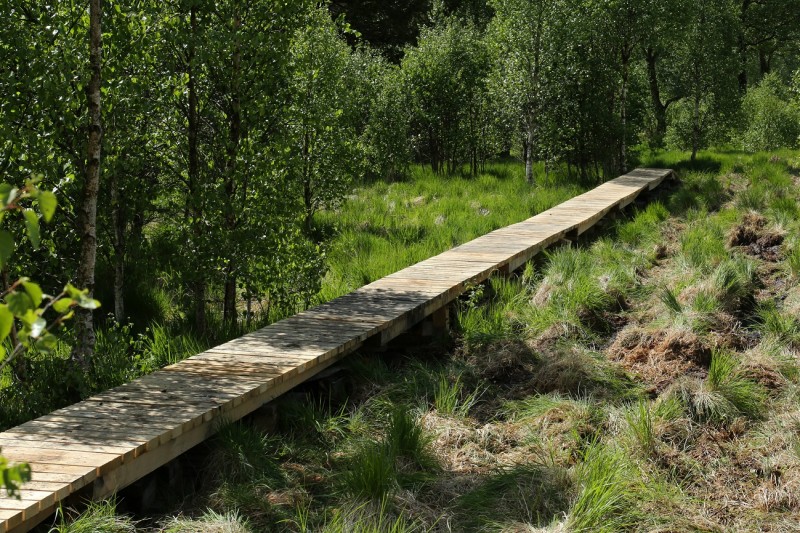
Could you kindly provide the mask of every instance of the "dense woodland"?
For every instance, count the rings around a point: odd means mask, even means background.
[[[4,17],[0,32],[0,158],[2,214],[0,249],[4,303],[0,303],[0,333],[5,343],[0,382],[0,426],[9,426],[169,362],[171,355],[147,356],[163,340],[166,352],[187,352],[264,324],[335,295],[324,288],[339,211],[357,186],[401,182],[419,168],[429,169],[439,180],[476,179],[494,161],[518,161],[529,189],[560,183],[583,187],[620,175],[661,149],[686,150],[692,163],[706,146],[748,151],[797,147],[800,140],[800,2],[793,0],[420,0],[408,1],[212,0],[61,1],[0,0]]]

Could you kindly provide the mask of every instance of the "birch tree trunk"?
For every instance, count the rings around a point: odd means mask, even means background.
[[[525,157],[525,174],[527,183],[534,185],[533,168],[533,142],[534,138],[533,133],[533,126],[529,125],[526,132],[524,153]]]
[[[91,77],[86,89],[89,117],[86,165],[86,170],[77,222],[81,245],[79,263],[75,281],[78,287],[88,289],[89,295],[93,295],[97,246],[96,225],[97,200],[99,188],[100,166],[102,138],[101,111],[101,76],[102,42],[101,21],[102,17],[101,0],[90,0],[90,25],[89,29]],[[92,310],[78,309],[75,315],[76,342],[72,352],[73,361],[85,368],[93,354],[95,345]]]

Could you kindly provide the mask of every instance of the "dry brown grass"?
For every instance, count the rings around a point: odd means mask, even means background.
[[[614,360],[618,360],[625,369],[647,384],[648,392],[659,393],[681,376],[693,376],[704,379],[711,357],[711,349],[703,339],[690,331],[677,329],[656,331],[651,331],[635,326],[622,331],[607,351]]]

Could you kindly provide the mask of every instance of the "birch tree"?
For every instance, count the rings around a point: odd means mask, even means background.
[[[101,25],[102,13],[100,0],[90,0],[89,11],[89,44],[90,78],[86,88],[88,115],[88,132],[85,175],[80,203],[78,209],[78,224],[77,229],[81,244],[76,281],[77,285],[86,288],[91,298],[94,290],[97,249],[97,201],[100,183],[102,134],[101,113],[102,33]],[[76,343],[73,349],[72,356],[81,366],[86,367],[94,352],[95,338],[92,309],[78,309],[75,318],[75,329]]]

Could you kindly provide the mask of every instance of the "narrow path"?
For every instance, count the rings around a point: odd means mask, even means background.
[[[57,504],[73,494],[101,499],[132,483],[211,436],[220,418],[234,422],[323,370],[368,341],[377,345],[388,342],[428,316],[442,323],[449,304],[473,284],[486,280],[494,271],[511,272],[542,250],[563,238],[574,239],[610,212],[625,207],[643,192],[654,188],[672,174],[672,170],[638,169],[520,223],[505,227],[390,275],[346,295],[71,406],[0,433],[1,453],[12,462],[29,462],[34,479],[24,487],[21,499],[13,499],[0,492],[0,533],[27,531],[52,514]]]

